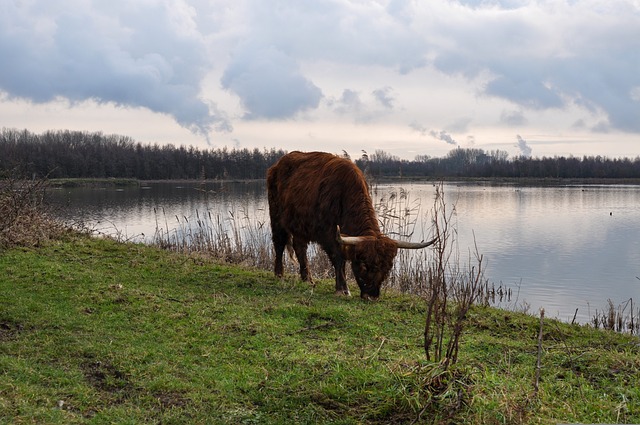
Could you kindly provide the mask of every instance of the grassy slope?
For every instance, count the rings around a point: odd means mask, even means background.
[[[422,349],[423,304],[419,299],[387,294],[376,304],[332,296],[331,282],[321,282],[314,290],[293,279],[275,280],[270,273],[220,265],[143,246],[80,237],[35,249],[14,249],[0,254],[0,423],[353,423],[410,423],[419,417],[420,422],[489,423],[640,422],[640,362],[638,340],[626,336],[545,321],[540,392],[533,394],[539,319],[487,308],[475,308],[470,316],[458,364],[447,372],[425,361]]]

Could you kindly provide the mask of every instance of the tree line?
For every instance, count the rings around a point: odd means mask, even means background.
[[[6,173],[16,169],[26,176],[57,178],[132,178],[144,180],[195,179],[260,179],[265,177],[267,169],[285,153],[281,150],[237,149],[202,149],[173,145],[143,144],[125,136],[73,131],[48,131],[41,134],[35,134],[26,130],[3,129],[0,135],[0,172]]]
[[[370,155],[364,152],[361,158],[355,161],[363,170],[367,170],[372,176],[389,177],[393,176],[404,177],[431,177],[436,178],[459,177],[494,178],[531,178],[618,179],[640,179],[640,157],[632,158],[609,158],[601,156],[565,157],[561,156],[534,158],[519,156],[510,159],[507,151],[497,150],[486,152],[481,149],[471,149],[455,148],[444,157],[434,158],[423,155],[418,156],[412,161],[403,160],[380,150]]]
[[[3,128],[0,134],[0,177],[18,170],[24,176],[59,178],[132,178],[144,180],[191,179],[260,179],[265,177],[267,169],[287,152],[280,149],[234,149],[222,148],[200,149],[192,147],[138,143],[128,136],[108,135],[98,132],[52,131],[36,134],[28,131]],[[368,154],[365,150],[354,162],[371,177],[445,178],[468,177],[493,178],[640,178],[640,157],[615,159],[599,156],[530,158],[521,156],[510,158],[506,151],[456,148],[443,157],[417,156],[412,160],[405,160],[381,150]],[[350,156],[344,151],[343,156]]]

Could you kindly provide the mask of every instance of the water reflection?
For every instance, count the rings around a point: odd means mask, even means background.
[[[178,220],[195,220],[197,214],[228,215],[229,211],[247,211],[257,220],[264,220],[266,196],[264,182],[231,183],[208,183],[204,184],[183,182],[178,183],[151,183],[121,188],[63,188],[54,190],[49,193],[49,198],[56,210],[59,217],[70,222],[82,221],[98,232],[125,235],[127,239],[135,241],[150,241],[157,228],[168,229],[176,229]]]
[[[458,186],[456,191],[460,234],[462,238],[473,230],[480,250],[489,261],[487,273],[492,279],[507,283],[519,283],[520,299],[531,303],[532,308],[546,307],[548,315],[570,320],[575,309],[579,307],[579,318],[584,321],[609,298],[618,303],[631,297],[638,299],[640,283],[635,278],[640,271],[640,242],[638,231],[640,227],[640,191],[638,187],[561,187],[557,188],[525,187],[495,187],[487,188]]]
[[[531,313],[544,306],[548,315],[570,321],[578,307],[578,320],[586,322],[611,299],[617,305],[629,299],[640,300],[640,240],[640,186],[588,186],[538,187],[449,183],[444,185],[445,200],[455,211],[454,220],[457,227],[457,245],[462,259],[466,259],[475,242],[486,261],[486,276],[497,285],[501,283],[513,289],[514,296],[507,308],[529,305]],[[157,183],[125,188],[79,188],[54,190],[49,195],[61,218],[69,220],[80,220],[92,224],[99,231],[112,234],[116,232],[135,240],[149,240],[157,228],[174,229],[180,220],[193,220],[197,214],[210,214],[228,218],[228,211],[245,213],[253,219],[267,223],[265,183],[261,181],[244,183]],[[417,241],[430,237],[430,229],[419,227],[424,223],[427,227],[436,189],[433,184],[404,184],[412,205],[418,205],[422,219],[418,220],[413,239]],[[377,200],[398,192],[399,186],[381,185],[375,188],[374,196]]]

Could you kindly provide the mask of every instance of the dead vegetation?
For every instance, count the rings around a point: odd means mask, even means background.
[[[168,217],[163,208],[154,210],[156,217],[156,228],[151,243],[162,248],[189,254],[202,254],[228,263],[269,270],[273,268],[274,258],[271,239],[271,230],[268,220],[268,212],[263,209],[250,212],[246,206],[234,206],[225,214],[196,211],[195,217],[178,216]],[[313,277],[323,279],[331,277],[333,268],[327,255],[316,244],[311,244],[308,251],[310,272]],[[285,264],[285,273],[296,274],[298,265],[295,257],[289,256]]]
[[[595,329],[601,329],[612,330],[618,332],[628,332],[636,335],[640,334],[640,307],[634,303],[632,298],[627,299],[616,307],[611,299],[608,300],[607,307],[600,310],[596,309],[595,313],[591,319],[591,323]]]
[[[13,172],[11,176],[5,179],[0,179],[0,250],[6,249],[17,246],[23,246],[32,247],[39,246],[44,242],[61,236],[66,230],[65,226],[48,215],[43,203],[47,181],[43,179],[23,179],[12,177],[17,174]]]

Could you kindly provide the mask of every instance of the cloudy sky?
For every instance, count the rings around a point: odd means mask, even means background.
[[[32,130],[67,129],[128,135],[141,142],[209,147],[257,147],[348,152],[355,156],[380,149],[409,160],[419,155],[442,156],[455,147],[507,150],[511,156],[594,155],[631,158],[640,155],[640,0],[226,0],[2,0],[0,6],[0,127]]]

